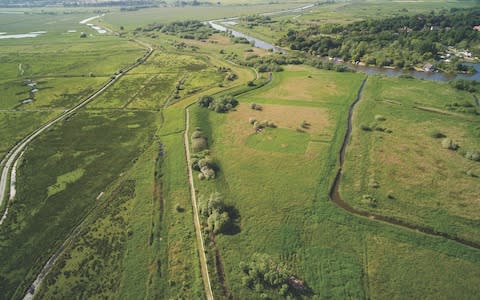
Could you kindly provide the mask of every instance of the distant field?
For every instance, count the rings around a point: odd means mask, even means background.
[[[462,153],[480,149],[480,128],[479,117],[473,114],[449,111],[446,105],[456,103],[473,103],[473,98],[470,94],[456,91],[448,85],[424,81],[379,78],[371,77],[369,81],[356,115],[352,142],[347,151],[347,160],[342,187],[342,195],[348,202],[363,209],[379,212],[386,215],[396,216],[416,224],[425,224],[438,230],[462,237],[479,241],[478,228],[480,182],[478,178],[467,175],[467,171],[475,174],[480,173],[480,163],[464,158]],[[443,136],[453,139],[461,146],[457,152],[442,148]],[[372,195],[377,201],[376,208],[362,200],[365,194]],[[375,126],[392,131],[389,133],[375,130]],[[370,126],[373,131],[362,130],[360,126]],[[378,121],[379,116],[383,116],[385,120]],[[435,133],[443,135],[435,138]]]
[[[327,23],[340,24],[344,24],[364,20],[370,18],[385,18],[391,16],[425,13],[429,13],[433,11],[448,10],[452,8],[463,8],[474,7],[477,5],[474,0],[468,1],[454,1],[438,0],[416,1],[396,1],[374,0],[369,0],[365,1],[344,1],[331,4],[322,4],[299,13],[294,13],[283,15],[273,16],[272,18],[275,22],[254,27],[250,27],[243,22],[231,27],[233,29],[238,28],[240,31],[270,42],[275,43],[288,32],[289,29],[302,29],[312,25],[322,25]]]
[[[194,7],[190,6],[180,7],[153,8],[140,10],[131,12],[111,12],[101,19],[106,23],[117,29],[122,26],[130,30],[152,23],[167,23],[180,20],[206,20],[252,14],[265,12],[278,11],[298,7],[302,5],[298,3],[287,3],[257,4],[253,5],[249,3],[244,5],[226,5],[210,7],[208,6],[202,6]]]

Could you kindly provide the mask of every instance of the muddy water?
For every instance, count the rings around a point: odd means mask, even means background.
[[[351,136],[353,124],[353,113],[355,107],[361,99],[361,97],[367,78],[362,83],[358,92],[357,96],[349,109],[348,118],[347,130],[340,150],[339,157],[340,166],[337,173],[329,194],[330,198],[336,205],[352,214],[365,217],[399,226],[420,232],[425,234],[445,238],[480,250],[480,243],[478,242],[468,240],[443,232],[438,231],[432,228],[413,224],[391,217],[368,212],[357,209],[351,206],[342,199],[339,191],[342,174],[342,171],[345,159],[346,149],[349,143]]]

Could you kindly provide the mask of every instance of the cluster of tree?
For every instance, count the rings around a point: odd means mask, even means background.
[[[249,122],[257,132],[262,130],[266,128],[275,128],[278,126],[272,121],[267,120],[259,121],[254,118],[249,118]]]
[[[137,5],[135,6],[130,6],[122,7],[121,6],[120,11],[124,12],[127,11],[137,11],[141,9],[153,8],[154,7],[160,7],[157,5]],[[166,6],[166,4],[164,1],[164,6]]]
[[[210,6],[214,5],[213,3],[206,1],[199,1],[195,0],[189,1],[184,1],[176,0],[173,5],[177,7],[190,6]],[[217,5],[220,5],[220,2],[216,2]]]
[[[274,262],[272,258],[268,255],[255,253],[249,262],[240,262],[240,268],[243,273],[242,282],[243,285],[248,288],[253,289],[257,292],[262,294],[261,298],[268,298],[268,293],[274,292],[278,293],[281,297],[295,296],[309,293],[308,290],[303,282],[293,276],[288,272],[286,267],[282,264]]]
[[[247,38],[243,37],[239,37],[231,36],[230,38],[233,43],[238,44],[249,44],[251,43]]]
[[[188,20],[186,21],[177,21],[166,24],[150,24],[143,28],[139,27],[135,29],[135,32],[141,32],[139,31],[148,32],[157,31],[171,35],[175,35],[187,39],[194,39],[201,40],[208,39],[216,30],[211,27],[207,25],[203,22],[194,20]]]
[[[222,233],[226,233],[230,231],[233,226],[233,221],[228,210],[228,207],[225,205],[223,197],[218,193],[213,193],[207,198],[201,197],[199,201],[199,211],[203,217],[207,218],[208,231],[215,234]]]
[[[472,93],[480,91],[480,82],[475,81],[471,80],[453,80],[449,82],[451,86],[459,90],[464,90]]]
[[[338,72],[353,72],[355,71],[351,69],[345,64],[340,63],[336,63],[329,61],[323,61],[319,59],[311,59],[307,61],[307,65],[308,64],[318,69],[322,69],[331,70]]]
[[[216,173],[217,167],[214,161],[210,155],[210,151],[207,149],[203,150],[203,151],[195,153],[191,156],[192,169],[199,172],[198,177],[201,180],[207,179],[207,180],[216,178]]]
[[[229,111],[236,107],[239,103],[237,99],[236,99],[232,96],[225,96],[218,100],[211,96],[203,96],[196,102],[202,107],[207,108],[218,113],[224,113]]]
[[[195,153],[201,152],[207,149],[208,149],[208,141],[201,130],[198,127],[192,134],[191,139],[192,147],[192,151]]]
[[[289,45],[291,49],[304,51],[314,55],[322,56],[339,57],[346,61],[360,61],[370,65],[387,66],[393,66],[401,68],[410,68],[418,64],[436,59],[450,46],[464,49],[468,48],[473,49],[477,48],[480,43],[480,33],[472,28],[477,25],[480,14],[480,8],[479,9],[443,11],[439,14],[432,13],[423,15],[401,16],[376,20],[372,19],[353,23],[348,25],[330,24],[321,25],[298,31],[289,30],[286,36],[280,40],[280,44]]]
[[[271,55],[261,57],[257,56],[253,56],[241,64],[251,67],[257,68],[259,72],[279,72],[283,71],[282,65],[294,64],[296,65],[304,63],[304,59],[297,56],[276,53]]]
[[[239,19],[240,22],[245,24],[248,28],[252,28],[256,26],[268,24],[272,23],[276,23],[268,16],[257,15],[259,14],[255,15],[251,15],[242,17]]]

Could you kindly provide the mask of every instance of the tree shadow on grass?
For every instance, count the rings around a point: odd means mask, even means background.
[[[241,230],[239,224],[240,218],[240,214],[238,210],[232,205],[226,205],[224,209],[228,214],[230,218],[230,221],[226,229],[222,233],[226,235],[234,235],[238,234]]]

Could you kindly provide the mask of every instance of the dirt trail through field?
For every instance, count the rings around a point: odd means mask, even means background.
[[[190,146],[188,134],[189,132],[189,109],[188,106],[185,110],[185,124],[184,141],[184,145],[187,163],[189,185],[190,189],[192,205],[197,244],[199,255],[201,271],[204,284],[204,287],[207,300],[213,300],[213,294],[210,281],[207,262],[204,245],[198,210],[197,205],[197,201],[193,177],[193,172],[191,167],[190,150]]]
[[[362,83],[359,89],[357,96],[349,109],[347,128],[339,154],[339,159],[340,165],[333,183],[329,194],[330,198],[336,205],[350,213],[356,215],[379,221],[388,223],[433,236],[440,237],[454,241],[480,250],[480,243],[478,242],[465,239],[443,232],[438,231],[432,228],[414,224],[388,216],[385,216],[357,209],[351,206],[341,198],[339,190],[346,153],[346,149],[350,141],[352,130],[353,122],[352,120],[355,107],[361,99],[362,92],[367,81],[367,77]]]

